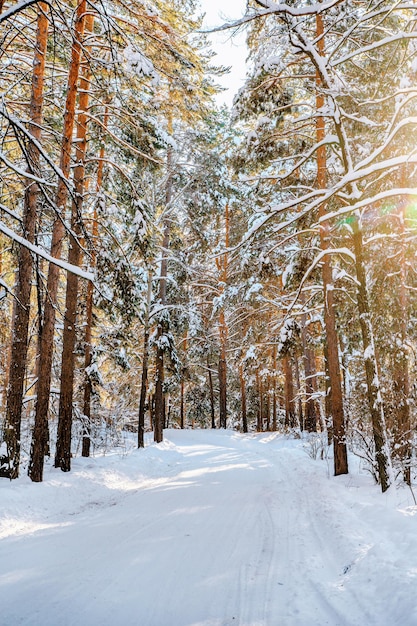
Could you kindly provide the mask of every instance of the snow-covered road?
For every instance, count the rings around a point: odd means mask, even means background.
[[[70,475],[50,468],[42,485],[33,485],[25,477],[12,484],[0,482],[0,625],[67,626],[326,626],[417,626],[417,507],[410,505],[410,495],[404,488],[382,496],[366,474],[330,478],[326,461],[314,461],[307,455],[302,442],[275,435],[244,436],[228,431],[167,431],[165,443],[122,456],[116,454],[94,459],[76,459]]]

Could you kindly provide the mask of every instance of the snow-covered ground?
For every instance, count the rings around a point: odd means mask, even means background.
[[[396,487],[383,496],[369,475],[355,470],[348,476],[333,478],[328,461],[310,459],[301,441],[274,434],[243,435],[228,431],[165,431],[165,442],[142,450],[73,461],[73,470],[69,475],[48,467],[43,484],[32,484],[25,476],[14,482],[0,480],[0,626],[227,626],[373,626],[417,626],[417,508],[407,487]]]

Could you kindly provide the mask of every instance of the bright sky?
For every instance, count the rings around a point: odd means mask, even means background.
[[[247,54],[245,39],[245,33],[241,33],[231,38],[231,31],[227,31],[210,35],[213,50],[219,55],[212,60],[216,64],[227,66],[232,66],[231,74],[217,80],[222,86],[227,87],[227,91],[221,93],[217,98],[219,103],[225,103],[229,106],[231,106],[234,95],[243,84],[245,76],[245,61]],[[203,28],[207,29],[217,26],[234,19],[239,19],[245,12],[246,4],[246,0],[200,0],[202,12],[206,13]]]

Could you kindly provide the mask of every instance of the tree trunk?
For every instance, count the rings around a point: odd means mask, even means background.
[[[150,311],[152,296],[152,274],[149,268],[148,270],[148,279],[147,304],[144,325],[143,351],[142,358],[142,364],[141,385],[139,411],[138,430],[138,448],[144,448],[145,416],[145,411],[146,397],[148,382],[149,345],[150,327]]]
[[[228,331],[225,315],[224,307],[222,306],[219,313],[219,331],[220,353],[218,371],[219,369],[219,404],[220,428],[227,428],[227,364],[226,355]],[[219,258],[218,268],[220,269],[219,280],[220,284],[219,289],[220,294],[223,294],[228,281],[228,255],[226,252],[220,260]],[[225,211],[225,244],[226,250],[229,246],[229,208],[226,204]]]
[[[362,231],[357,216],[353,223],[353,236],[355,255],[355,264],[357,280],[357,300],[364,352],[364,359],[367,384],[367,394],[372,423],[376,460],[381,488],[384,493],[388,489],[392,481],[391,474],[391,464],[387,439],[383,403],[377,367],[371,318],[369,304],[363,255]]]
[[[225,338],[225,330],[223,325],[222,327],[222,319],[224,316],[224,312],[221,315],[220,344],[221,342],[219,364],[218,368],[219,388],[219,406],[220,428],[227,428],[227,366],[226,361]]]
[[[33,266],[32,252],[20,245],[16,286],[12,337],[8,381],[8,389],[4,435],[7,448],[7,457],[5,467],[0,470],[0,475],[7,475],[10,479],[18,478],[20,459],[20,438],[24,384],[27,361],[31,289]],[[45,62],[48,34],[48,5],[40,2],[38,9],[36,43],[33,67],[31,97],[29,115],[30,120],[29,131],[38,142],[41,138]],[[30,242],[34,244],[38,209],[39,186],[28,178],[25,182],[26,186],[23,213],[23,231],[22,236]],[[30,142],[28,148],[28,173],[39,174],[39,150]]]
[[[92,341],[93,321],[94,287],[93,282],[89,281],[87,285],[86,310],[86,314],[84,344],[85,348],[84,367],[85,371],[84,384],[83,404],[84,424],[82,446],[82,457],[90,457],[91,439],[91,406],[92,386],[91,379],[87,372],[92,363],[93,351]],[[97,204],[95,204],[93,214],[91,252],[90,264],[93,270],[96,266],[96,244],[98,240],[98,225]],[[104,160],[105,148],[103,143],[100,149],[97,171],[96,192],[100,202],[100,196],[103,180]],[[108,123],[108,108],[105,108],[103,125],[106,130]]]
[[[267,385],[266,396],[265,409],[266,427],[266,431],[269,432],[270,430],[270,382],[270,378],[268,375],[267,380]]]
[[[324,306],[324,318],[326,334],[327,354],[331,392],[331,401],[333,432],[334,464],[334,475],[348,474],[348,466],[343,403],[336,322],[334,306],[332,270],[328,254],[323,256],[322,271]],[[317,150],[317,189],[326,189],[326,148],[323,144]],[[317,45],[319,53],[323,57],[324,47],[324,31],[322,14],[317,14],[316,19],[316,32],[318,40]],[[330,231],[328,222],[324,221],[321,225],[320,232],[320,243],[322,251],[328,250],[330,246]],[[318,111],[323,109],[325,103],[319,71],[316,75],[317,92],[316,99],[316,107]],[[323,142],[325,137],[325,122],[324,117],[318,115],[316,119],[316,134],[317,142]],[[319,212],[319,219],[325,215],[325,206],[321,205]]]
[[[258,368],[256,372],[256,378],[258,395],[258,399],[257,422],[257,432],[262,432],[263,428],[262,422],[263,412],[263,387],[262,382]]]
[[[214,395],[213,380],[211,368],[210,363],[208,357],[207,358],[208,375],[209,381],[210,404],[211,414],[211,428],[214,429],[216,428],[215,417],[215,408]]]
[[[78,277],[75,273],[69,272],[67,277],[61,370],[59,414],[55,462],[55,467],[67,472],[71,470],[71,435],[73,415],[73,393],[75,369],[75,347],[77,335],[76,327],[78,298]],[[91,71],[87,63],[83,69],[80,85],[80,93],[78,107],[79,111],[77,123],[76,148],[76,166],[74,170],[74,199],[72,204],[71,221],[71,230],[69,241],[68,263],[76,267],[80,267],[81,257],[81,248],[80,241],[83,226],[82,215],[85,187],[85,165],[87,146],[87,116]],[[89,34],[93,28],[94,18],[93,14],[87,14],[85,26]]]
[[[303,347],[303,357],[306,393],[305,416],[305,420],[304,424],[306,432],[317,432],[317,414],[316,403],[313,395],[315,392],[315,372],[314,354],[308,344],[308,337],[306,323],[306,316],[303,314],[302,323],[302,330],[301,334]]]
[[[180,428],[183,429],[185,428],[185,419],[186,415],[185,402],[185,377],[187,373],[187,369],[183,366],[181,374],[180,393]],[[188,354],[187,353],[188,343],[188,332],[186,332],[184,338],[184,355]]]
[[[327,440],[328,446],[331,446],[333,442],[333,429],[332,410],[331,395],[330,376],[329,372],[328,355],[327,344],[325,341],[324,346],[324,365],[325,369],[324,390],[325,394],[324,399],[324,417],[326,426],[327,434]]]
[[[303,405],[302,400],[301,385],[298,357],[296,353],[294,356],[294,361],[295,373],[297,389],[296,398],[298,395],[298,403],[297,401],[298,409],[298,423],[301,430],[302,430],[302,425],[304,422]],[[295,428],[297,424],[297,418],[294,425]]]
[[[274,344],[273,351],[273,380],[272,378],[273,386],[272,411],[273,415],[272,424],[272,428],[273,432],[277,432],[277,406],[276,385],[276,381],[277,359],[277,348]]]
[[[85,378],[84,382],[83,405],[83,426],[82,449],[82,457],[90,457],[91,439],[91,404],[92,386],[90,374],[87,369],[91,367],[93,353],[92,344],[93,310],[94,287],[92,282],[87,283],[86,312],[85,330],[84,341],[85,350],[84,363],[84,374]],[[95,209],[93,220],[93,240],[96,241],[97,237],[97,214]],[[95,253],[93,249],[91,255],[91,267],[95,267]]]
[[[239,368],[240,385],[241,393],[241,401],[242,423],[242,429],[244,433],[248,432],[247,414],[246,395],[246,388],[244,376],[244,372],[243,365],[240,363]]]
[[[161,345],[162,337],[168,330],[166,321],[163,320],[158,323],[157,334],[158,344],[156,356],[156,371],[155,394],[154,436],[154,441],[158,443],[163,442],[164,412],[164,347]],[[165,290],[161,288],[162,283],[166,284],[166,273],[165,264],[166,260],[165,257],[161,263],[160,284],[160,302],[162,306],[166,304]],[[169,229],[167,227],[163,242],[168,245],[169,237]],[[163,249],[166,250],[165,244]]]
[[[285,381],[285,426],[289,428],[294,428],[295,424],[294,390],[293,377],[291,362],[289,355],[285,355],[283,359],[283,365]]]
[[[150,426],[151,430],[154,430],[155,426],[155,393],[153,393],[149,395],[149,400],[150,422]]]
[[[412,456],[411,435],[410,392],[410,382],[408,352],[407,342],[409,314],[408,310],[407,273],[405,239],[406,234],[405,223],[405,199],[400,204],[399,216],[400,224],[400,257],[399,261],[400,269],[399,308],[398,322],[400,339],[400,344],[397,348],[395,356],[394,386],[396,413],[396,423],[398,451],[402,463],[404,480],[407,484],[411,486],[411,469],[410,465]],[[406,172],[404,167],[401,178],[402,186],[405,186]]]
[[[334,456],[334,474],[339,475],[348,473],[348,467],[343,401],[339,356],[338,343],[335,314],[333,300],[333,295],[332,270],[330,264],[327,259],[323,264],[322,270],[323,274],[324,298],[324,314],[326,333],[328,374],[329,374],[330,391],[329,398],[332,418],[331,423],[332,427],[331,429],[333,442]]]
[[[164,393],[163,396],[163,429],[167,428],[167,416],[169,413],[169,394],[168,397],[166,393]],[[167,405],[168,407],[168,412],[167,409]]]
[[[75,119],[76,99],[78,88],[78,81],[81,59],[81,44],[84,32],[86,9],[86,0],[82,0],[77,8],[68,80],[66,101],[64,113],[64,125],[61,148],[60,166],[64,179],[59,177],[55,203],[59,215],[54,222],[52,233],[51,254],[54,258],[60,258],[65,231],[64,224],[65,206],[68,194],[67,184],[70,171],[72,138]],[[47,289],[44,308],[44,321],[42,335],[40,343],[39,368],[39,375],[37,391],[37,399],[35,407],[35,432],[39,438],[44,432],[44,424],[47,419],[48,414],[52,369],[55,321],[59,280],[59,269],[57,265],[50,263],[48,272]],[[36,439],[31,463],[37,466],[37,480],[41,482],[43,473],[44,442]]]
[[[167,317],[162,313],[162,319],[158,322],[157,333],[156,373],[155,390],[155,412],[154,435],[154,441],[158,443],[163,441],[163,430],[165,422],[164,379],[164,346],[161,344],[163,335],[169,331]],[[168,262],[167,257],[170,240],[171,220],[168,215],[164,222],[164,230],[162,246],[162,257],[160,269],[159,284],[159,301],[162,308],[166,305],[166,295]],[[167,152],[167,165],[166,204],[166,208],[169,209],[172,198],[172,164],[173,152],[171,147]],[[172,133],[172,121],[170,118],[168,124],[170,133]]]
[[[180,388],[180,429],[184,429],[185,422],[184,415],[185,411],[184,390],[185,384],[184,386],[184,381],[185,380],[181,379]]]

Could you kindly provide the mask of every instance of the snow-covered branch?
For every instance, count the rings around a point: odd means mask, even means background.
[[[23,237],[17,234],[9,228],[0,220],[0,232],[28,249],[35,254],[71,273],[75,274],[87,280],[94,281],[94,274],[83,270],[60,259],[53,257],[49,254],[41,247],[33,244]]]

